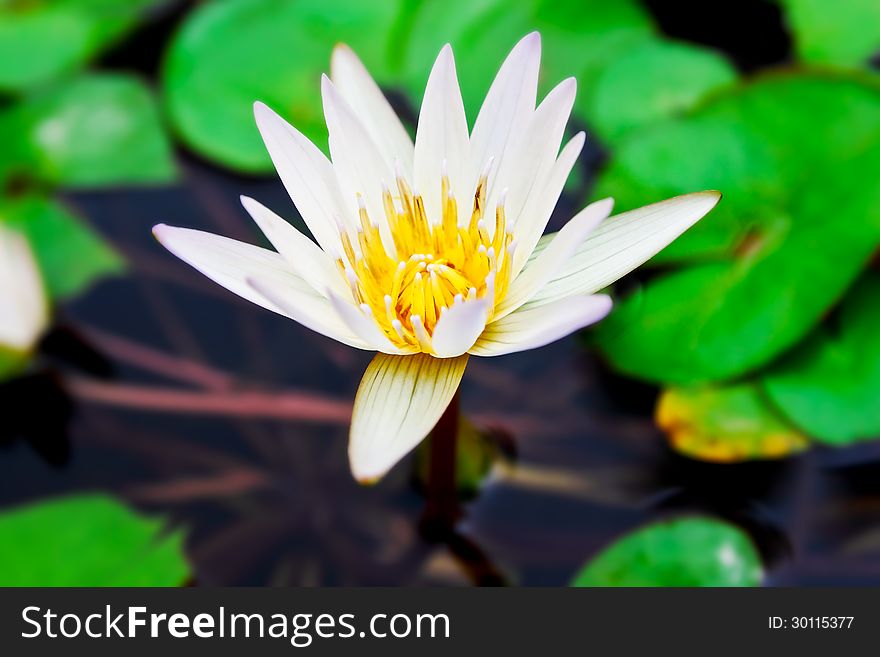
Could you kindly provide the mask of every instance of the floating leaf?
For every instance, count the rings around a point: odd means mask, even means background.
[[[54,299],[63,299],[80,293],[101,277],[117,273],[123,269],[123,261],[104,241],[65,208],[48,199],[35,196],[16,199],[0,199],[0,222],[5,222],[19,230],[28,237],[41,269],[50,296]]]
[[[430,67],[441,47],[448,42],[452,44],[459,67],[459,79],[465,104],[472,122],[501,63],[516,41],[533,30],[541,31],[543,48],[542,76],[545,89],[572,75],[577,77],[582,89],[587,88],[604,67],[629,48],[649,38],[653,31],[650,19],[638,3],[630,0],[610,2],[599,0],[525,0],[512,3],[504,0],[428,0],[418,7],[407,34],[404,77],[406,86],[415,100],[420,101]]]
[[[576,106],[604,140],[615,141],[631,130],[690,109],[713,92],[734,83],[737,77],[733,68],[722,55],[695,45],[652,39],[622,53],[601,72],[594,84],[581,89]]]
[[[754,384],[744,383],[725,387],[673,388],[665,390],[659,399],[656,411],[657,424],[667,433],[671,445],[679,452],[694,458],[716,462],[736,462],[745,460],[777,458],[801,451],[808,446],[808,439],[784,420],[762,395],[760,389]]]
[[[722,96],[686,118],[663,123],[627,138],[598,186],[597,196],[615,195],[624,209],[693,190],[715,188],[727,192],[718,209],[680,239],[661,261],[688,263],[686,268],[658,278],[637,294],[623,300],[597,331],[598,343],[616,367],[629,374],[652,380],[684,384],[732,378],[762,365],[804,337],[853,282],[880,242],[880,191],[872,177],[880,167],[880,94],[874,86],[831,73],[769,77]]]
[[[183,552],[182,534],[161,535],[162,521],[137,515],[121,504],[108,497],[100,495],[79,495],[18,507],[0,512],[0,560],[3,564],[0,586],[175,586],[183,583],[189,571]]]
[[[391,31],[399,12],[400,0],[373,2],[358,0],[223,0],[203,5],[189,16],[170,46],[163,73],[163,85],[166,105],[175,129],[192,149],[217,162],[246,172],[268,172],[273,169],[253,120],[253,102],[259,100],[273,108],[319,145],[327,143],[320,92],[321,73],[329,71],[331,50],[340,41],[350,44],[375,75],[385,71]]]
[[[156,5],[167,0],[86,0],[14,1],[0,3],[0,90],[14,91],[36,86],[75,69],[115,42],[131,28],[151,5]]]
[[[826,0],[782,0],[795,40],[799,55],[807,61],[846,65],[865,64],[870,57],[880,52],[880,4],[875,0],[847,0],[843,2],[830,2]]]
[[[0,181],[20,176],[71,187],[89,187],[105,185],[166,182],[173,179],[175,172],[170,145],[163,132],[155,102],[148,88],[138,78],[119,74],[84,75],[34,95],[0,113],[0,140],[4,145],[0,160]]]
[[[873,273],[865,277],[847,297],[843,304],[835,329],[822,327],[777,366],[772,368],[763,378],[764,388],[769,396],[791,420],[816,439],[834,445],[842,445],[865,439],[880,437],[880,326],[880,275]]]
[[[760,557],[748,536],[735,526],[712,518],[694,516],[653,523],[618,540],[585,565],[573,580],[572,585],[581,587],[598,586],[638,587],[643,586],[691,587],[714,587],[759,586],[762,579],[762,567]]]

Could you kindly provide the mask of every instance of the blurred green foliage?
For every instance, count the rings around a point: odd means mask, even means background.
[[[864,64],[872,55],[876,55],[880,46],[880,4],[875,0],[845,0],[836,2],[827,0],[779,0],[785,11],[796,42],[797,51],[805,61],[848,66]]]
[[[691,587],[727,587],[760,585],[763,576],[760,557],[751,541],[743,531],[725,522],[707,517],[692,516],[654,523],[626,535],[591,559],[574,577],[572,586],[582,587],[601,586],[635,587],[656,586]]]
[[[165,3],[169,0],[0,0],[0,92],[17,92],[32,88],[72,72],[98,54],[115,43],[133,28],[151,6]]]
[[[190,571],[183,554],[183,536],[179,532],[162,534],[163,521],[138,515],[110,497],[83,494],[0,511],[0,586],[179,586],[184,584]]]

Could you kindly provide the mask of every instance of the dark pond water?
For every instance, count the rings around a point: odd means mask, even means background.
[[[410,458],[377,486],[363,489],[350,479],[346,457],[347,413],[369,354],[351,350],[238,299],[175,260],[152,240],[149,228],[158,221],[206,229],[253,242],[262,241],[238,204],[238,194],[253,195],[286,217],[293,217],[293,209],[277,181],[236,178],[184,157],[184,178],[176,188],[74,194],[65,198],[131,260],[129,275],[106,281],[61,311],[58,332],[47,342],[45,361],[57,374],[34,376],[18,407],[14,416],[27,436],[7,442],[0,465],[0,504],[8,505],[66,491],[110,490],[146,510],[163,512],[186,529],[195,580],[199,584],[305,585],[458,583],[564,585],[584,560],[614,539],[648,521],[687,511],[709,512],[745,527],[764,555],[770,585],[880,585],[880,444],[837,451],[816,450],[784,462],[719,467],[674,456],[651,421],[653,391],[608,373],[578,338],[569,338],[544,349],[496,359],[472,359],[463,386],[462,409],[476,425],[512,439],[518,459],[515,468],[496,468],[480,494],[467,505],[456,535],[438,543],[424,540],[417,529],[425,500],[412,483]],[[174,15],[107,59],[152,73],[160,40],[174,20]],[[763,48],[741,48],[737,61],[747,68],[784,58],[785,47],[770,37]],[[655,2],[669,32],[694,32],[693,28]],[[745,3],[764,12],[766,3]]]

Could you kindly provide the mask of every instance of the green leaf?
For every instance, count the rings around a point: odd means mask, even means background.
[[[4,145],[0,160],[0,181],[8,181],[18,175],[47,183],[76,187],[169,182],[175,173],[170,144],[163,132],[156,105],[150,91],[138,78],[121,74],[93,74],[80,77],[29,97],[0,114],[0,140]]]
[[[576,107],[598,132],[602,139],[614,142],[631,130],[689,110],[710,94],[735,82],[737,78],[735,71],[723,56],[711,50],[693,45],[656,39],[651,39],[622,53],[601,72],[594,84],[580,90]]]
[[[162,535],[163,521],[138,515],[107,496],[94,494],[68,497],[6,510],[0,513],[0,560],[3,564],[0,576],[0,586],[178,586],[185,582],[189,569],[183,554],[183,538],[180,533]]]
[[[600,71],[629,48],[649,38],[653,31],[650,19],[638,3],[630,0],[607,2],[600,0],[524,0],[513,3],[503,0],[428,0],[421,4],[405,37],[407,43],[403,75],[406,87],[415,101],[420,102],[430,68],[440,49],[447,42],[452,44],[456,58],[462,94],[469,117],[473,121],[485,95],[504,58],[518,40],[533,30],[541,31],[543,52],[542,63],[542,88],[548,89],[566,77],[576,76],[582,90],[589,87]]]
[[[28,0],[19,1],[13,0],[0,3],[0,91],[16,91],[39,85],[79,67],[103,50],[112,45],[133,27],[150,6],[160,4],[168,0]]]
[[[341,41],[350,44],[374,74],[381,76],[386,67],[390,39],[402,0],[367,2],[360,0],[221,0],[203,5],[190,15],[170,45],[162,76],[165,102],[175,129],[191,149],[221,164],[247,172],[270,172],[272,167],[255,125],[252,106],[259,99],[274,109],[320,146],[327,142],[320,91],[321,73],[329,71],[331,48]]]
[[[638,132],[625,141],[598,186],[596,196],[616,196],[621,210],[701,188],[727,192],[718,209],[678,240],[659,260],[688,265],[649,283],[642,291],[623,300],[596,333],[601,348],[617,368],[629,374],[651,380],[683,384],[729,379],[761,366],[804,337],[854,281],[880,242],[880,191],[872,177],[880,167],[880,94],[876,88],[853,78],[819,73],[768,77],[721,96],[690,115]]]
[[[50,297],[55,300],[67,298],[81,293],[101,277],[122,272],[124,262],[107,244],[78,218],[63,207],[48,199],[37,197],[26,197],[17,199],[0,199],[0,221],[5,222],[19,230],[28,237],[40,266]]]
[[[653,523],[618,540],[586,564],[573,580],[572,586],[619,586],[714,587],[759,586],[762,579],[762,567],[760,557],[751,541],[743,531],[732,525],[712,518],[694,516]]]
[[[789,356],[768,372],[763,379],[764,388],[769,396],[791,420],[818,440],[833,445],[844,445],[861,440],[880,437],[880,307],[880,275],[872,273],[862,279],[844,301],[835,328],[823,326]]]
[[[666,433],[673,448],[689,457],[714,462],[737,462],[746,460],[779,458],[804,450],[809,446],[808,438],[791,426],[765,399],[758,386],[751,382],[728,386],[691,388],[672,388],[664,390],[658,401],[656,412],[657,423]]]
[[[830,2],[826,0],[781,0],[785,8],[799,55],[806,61],[843,65],[864,65],[871,56],[880,52],[880,4],[875,0],[847,0],[843,2]]]

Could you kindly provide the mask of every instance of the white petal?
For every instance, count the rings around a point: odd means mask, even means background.
[[[436,325],[432,338],[432,346],[435,355],[441,358],[448,358],[458,356],[468,351],[483,331],[486,325],[487,313],[489,300],[484,298],[469,300],[463,300],[455,303],[443,312]]]
[[[543,252],[526,266],[520,275],[513,281],[507,294],[497,309],[492,322],[498,321],[527,302],[549,281],[557,274],[588,235],[602,221],[608,217],[613,206],[613,199],[608,198],[590,204],[567,223],[559,232]]]
[[[358,348],[366,348],[365,344],[350,332],[339,320],[328,300],[316,294],[311,286],[297,274],[283,256],[275,252],[210,233],[160,224],[154,227],[153,233],[163,246],[212,280],[234,293],[262,307],[290,318],[321,334]],[[253,280],[259,282],[259,290],[252,285]]]
[[[408,176],[412,176],[414,146],[412,139],[380,89],[355,53],[346,45],[339,45],[334,48],[331,60],[331,79],[342,95],[362,121],[374,143],[378,146],[386,161],[393,163],[397,159]]]
[[[538,242],[549,220],[563,190],[567,179],[581,152],[585,139],[585,134],[581,131],[566,144],[540,189],[529,196],[521,212],[518,223],[514,229],[518,245],[513,257],[511,276],[516,277],[523,268]]]
[[[371,311],[367,307],[361,308],[350,302],[344,300],[334,293],[329,292],[330,301],[338,315],[346,326],[373,349],[388,354],[401,354],[406,352],[395,346],[382,331],[371,315]]]
[[[350,289],[332,259],[311,240],[300,232],[291,224],[252,198],[241,196],[241,203],[260,228],[266,237],[297,273],[312,286],[315,291],[323,296],[329,287],[345,299],[351,299]]]
[[[41,275],[30,246],[26,238],[17,232],[0,225],[0,345],[18,351],[29,351],[41,336],[49,321],[49,311]]]
[[[497,196],[504,188],[508,189],[505,208],[509,219],[516,224],[522,224],[521,228],[527,228],[529,224],[541,221],[539,216],[523,216],[523,211],[529,199],[534,196],[543,198],[546,186],[558,156],[565,129],[575,98],[577,85],[573,77],[563,81],[552,90],[533,113],[516,151],[506,159],[498,174],[497,184],[487,200],[488,207],[493,208]],[[546,223],[539,227],[542,233]]]
[[[349,446],[349,456],[352,473],[357,480],[364,482],[374,481],[382,476],[425,437],[436,425],[458,388],[468,360],[468,355],[452,358],[440,359],[424,354],[405,356],[393,356],[378,354],[369,365],[358,390],[354,405]]]
[[[495,162],[489,177],[489,187],[495,189],[495,180],[499,167],[504,168],[506,159],[513,154],[535,108],[541,49],[540,34],[532,32],[517,43],[502,65],[486,96],[476,120],[471,135],[471,154],[477,175],[491,156]],[[469,187],[473,189],[477,183],[474,179]]]
[[[429,219],[437,224],[441,218],[441,177],[445,160],[452,190],[459,205],[459,216],[468,215],[473,189],[468,189],[473,176],[467,122],[458,81],[451,47],[447,44],[441,51],[434,64],[428,80],[420,112],[415,145],[414,178],[415,191],[422,195]]]
[[[326,298],[317,296],[310,292],[303,292],[277,281],[265,277],[253,276],[247,279],[248,286],[258,295],[269,303],[279,312],[310,329],[352,347],[365,350],[373,350],[373,347],[350,330],[340,319]]]
[[[495,356],[518,352],[543,346],[566,336],[574,331],[596,322],[607,315],[612,305],[610,297],[603,295],[594,295],[566,298],[539,308],[522,307],[501,320],[489,325],[486,330],[469,353],[481,356]]]
[[[384,244],[389,253],[394,254],[394,245],[385,215],[382,197],[382,184],[391,186],[394,179],[392,164],[385,159],[368,133],[364,125],[327,76],[322,78],[322,95],[325,116],[329,132],[329,143],[333,165],[342,192],[345,211],[342,221],[351,229],[355,229],[358,224],[358,196],[362,198],[371,222],[379,226]]]
[[[677,197],[620,214],[605,221],[588,237],[553,279],[533,297],[527,306],[546,304],[567,296],[590,294],[609,285],[648,260],[660,251],[714,208],[721,196],[717,191],[706,191]],[[549,242],[548,235],[536,251],[536,256]]]
[[[281,180],[307,226],[318,243],[328,254],[342,251],[335,217],[342,214],[344,208],[340,203],[340,193],[332,166],[322,152],[303,135],[264,104],[257,102],[254,106],[255,119],[265,144]]]

